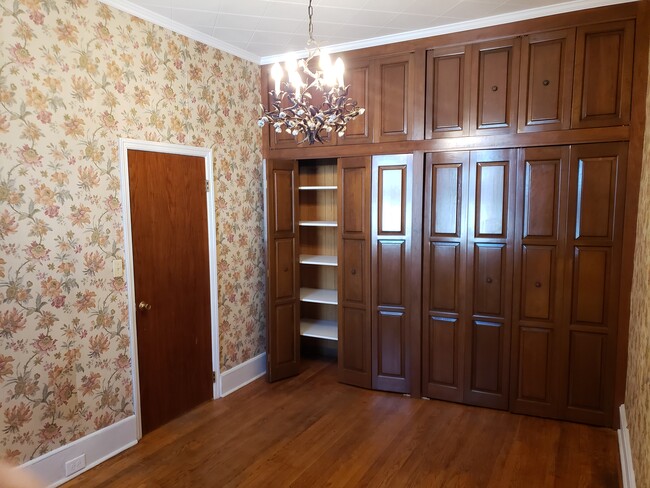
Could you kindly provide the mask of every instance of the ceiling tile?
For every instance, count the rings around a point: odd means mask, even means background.
[[[214,26],[217,16],[217,12],[209,12],[203,11],[174,8],[171,14],[174,21],[187,25],[191,25],[192,27],[199,26]]]

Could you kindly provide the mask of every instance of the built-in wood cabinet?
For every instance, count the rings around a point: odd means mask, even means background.
[[[374,140],[377,142],[404,141],[412,138],[414,109],[413,105],[414,87],[414,57],[413,52],[374,59],[375,85],[373,89],[374,97],[374,125],[375,135]]]

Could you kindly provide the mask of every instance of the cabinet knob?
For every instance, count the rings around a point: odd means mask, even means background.
[[[289,271],[289,268],[287,267],[286,266],[283,270],[285,273]]]
[[[547,80],[543,80],[542,84],[545,86],[548,86],[550,83],[550,81],[546,79]]]
[[[138,309],[142,311],[147,311],[151,309],[152,308],[151,305],[143,301],[141,301],[138,305]]]
[[[540,288],[541,287],[541,283],[538,281],[536,282],[534,283],[536,284],[534,284],[536,288]]]
[[[487,277],[486,280],[486,282],[489,284],[493,282],[491,281],[493,281],[491,277]]]
[[[351,271],[352,276],[353,275],[356,275],[356,271],[357,273],[356,269],[353,268]]]
[[[494,92],[498,91],[498,87],[497,85],[493,85],[491,88],[492,91]]]

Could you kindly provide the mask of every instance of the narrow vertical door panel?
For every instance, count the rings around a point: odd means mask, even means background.
[[[346,127],[345,136],[337,138],[337,144],[341,145],[350,144],[359,144],[372,143],[373,139],[372,124],[374,111],[371,105],[370,66],[370,61],[367,57],[358,59],[349,59],[345,60],[345,84],[349,86],[349,98],[356,101],[358,106],[365,109],[364,113],[349,121]]]
[[[298,165],[296,161],[266,161],[266,170],[267,249],[268,275],[267,283],[268,305],[267,322],[267,376],[269,381],[275,381],[298,374],[300,361],[300,317],[298,263],[297,245],[298,241],[297,209],[298,195]]]
[[[422,282],[423,293],[422,314],[423,319],[422,338],[422,394],[426,397],[459,402],[463,400],[463,380],[465,332],[465,293],[469,152],[426,153],[424,184],[424,210]]]
[[[378,58],[374,61],[375,75],[375,113],[374,118],[375,142],[405,141],[410,139],[413,126],[413,113],[414,55],[410,53],[396,55]]]
[[[371,388],[371,346],[370,245],[370,219],[371,206],[370,201],[371,189],[370,170],[371,162],[369,157],[352,157],[338,159],[338,219],[339,223],[338,244],[339,253],[338,282],[339,305],[338,310],[338,377],[340,382],[367,388]]]
[[[467,276],[465,365],[464,370],[465,379],[463,400],[467,403],[504,409],[509,407],[509,380],[513,258],[516,150],[473,151],[470,156],[468,211]]]
[[[372,255],[372,388],[405,393],[410,391],[410,350],[411,328],[416,327],[417,313],[413,313],[411,302],[419,284],[413,282],[412,243],[411,235],[412,231],[413,157],[409,155],[377,156],[372,158],[372,221],[371,225]]]
[[[133,251],[134,290],[137,304],[136,325],[141,422],[143,434],[147,433],[212,398],[212,353],[207,205],[205,186],[205,160],[201,157],[133,150],[128,150],[128,170]]]

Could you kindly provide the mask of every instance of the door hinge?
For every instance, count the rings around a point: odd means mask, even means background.
[[[206,179],[205,182],[205,186],[206,192],[209,192],[209,180]]]
[[[213,383],[216,383],[216,373],[214,370],[212,373],[212,379]]]

